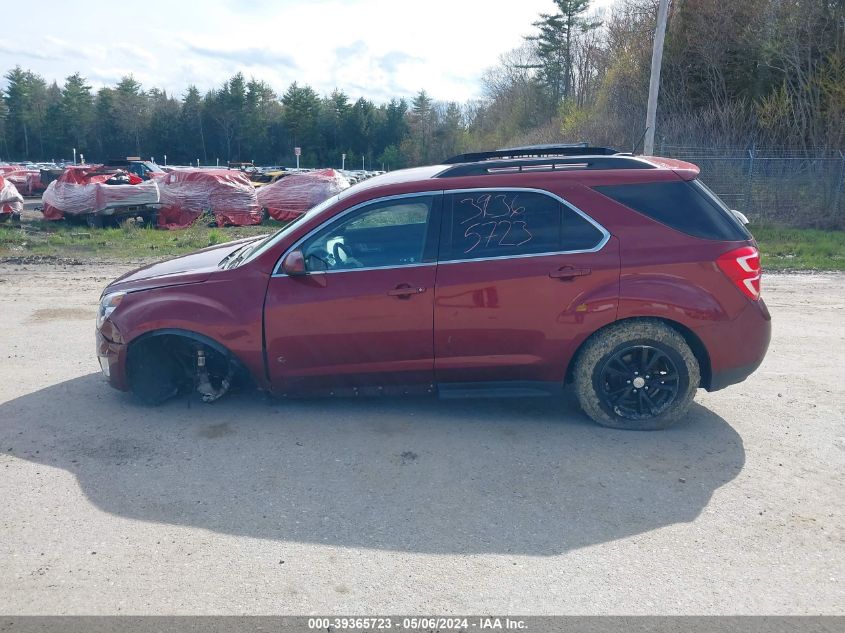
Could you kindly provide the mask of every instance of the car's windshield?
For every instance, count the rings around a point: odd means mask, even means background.
[[[293,230],[293,228],[308,218],[312,217],[339,200],[340,195],[338,194],[309,209],[306,213],[288,224],[275,233],[268,236],[263,240],[254,245],[248,255],[241,260],[241,265],[252,261],[260,256],[280,241]]]

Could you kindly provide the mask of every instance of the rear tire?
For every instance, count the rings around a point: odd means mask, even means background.
[[[643,319],[622,322],[610,326],[594,335],[585,345],[578,358],[574,370],[575,390],[581,407],[587,415],[600,425],[618,429],[641,430],[654,430],[666,428],[687,413],[700,382],[700,369],[696,357],[680,333],[660,321]]]

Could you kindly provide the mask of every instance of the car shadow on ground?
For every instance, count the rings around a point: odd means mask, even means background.
[[[287,541],[429,553],[549,555],[630,536],[696,518],[719,487],[737,477],[746,459],[741,438],[722,418],[696,404],[686,419],[666,431],[640,433],[609,430],[590,423],[571,399],[489,400],[386,399],[278,401],[252,394],[233,395],[210,406],[188,398],[150,410],[106,386],[99,375],[88,374],[0,404],[0,449],[20,458],[73,472],[86,497],[101,510],[126,518],[203,528],[221,533]]]

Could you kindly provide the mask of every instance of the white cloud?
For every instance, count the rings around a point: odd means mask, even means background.
[[[6,27],[0,51],[0,69],[4,72],[17,64],[41,74],[49,81],[60,80],[78,70],[96,86],[116,82],[122,74],[132,73],[145,87],[155,86],[180,94],[190,82],[204,91],[217,86],[238,71],[265,81],[281,93],[293,80],[326,94],[337,86],[355,99],[361,95],[381,102],[393,96],[410,96],[423,87],[437,99],[462,101],[479,95],[482,70],[496,63],[498,55],[518,45],[540,12],[553,10],[552,0],[425,0],[203,0],[199,2],[147,0],[141,10],[131,3],[93,1],[82,4],[45,0],[40,20],[31,20],[31,8],[24,3],[11,3],[2,11]],[[609,0],[597,0],[596,4],[607,4]]]

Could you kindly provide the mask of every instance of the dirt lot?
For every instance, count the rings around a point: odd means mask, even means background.
[[[845,275],[769,275],[763,292],[774,316],[774,339],[764,366],[746,383],[712,395],[702,392],[688,419],[665,432],[635,433],[606,430],[591,424],[569,400],[456,401],[416,400],[274,402],[259,396],[234,396],[211,406],[185,399],[150,411],[103,384],[93,352],[93,311],[102,286],[126,266],[0,265],[3,328],[0,337],[0,613],[467,613],[764,614],[844,613],[845,397],[842,376],[845,335]]]

